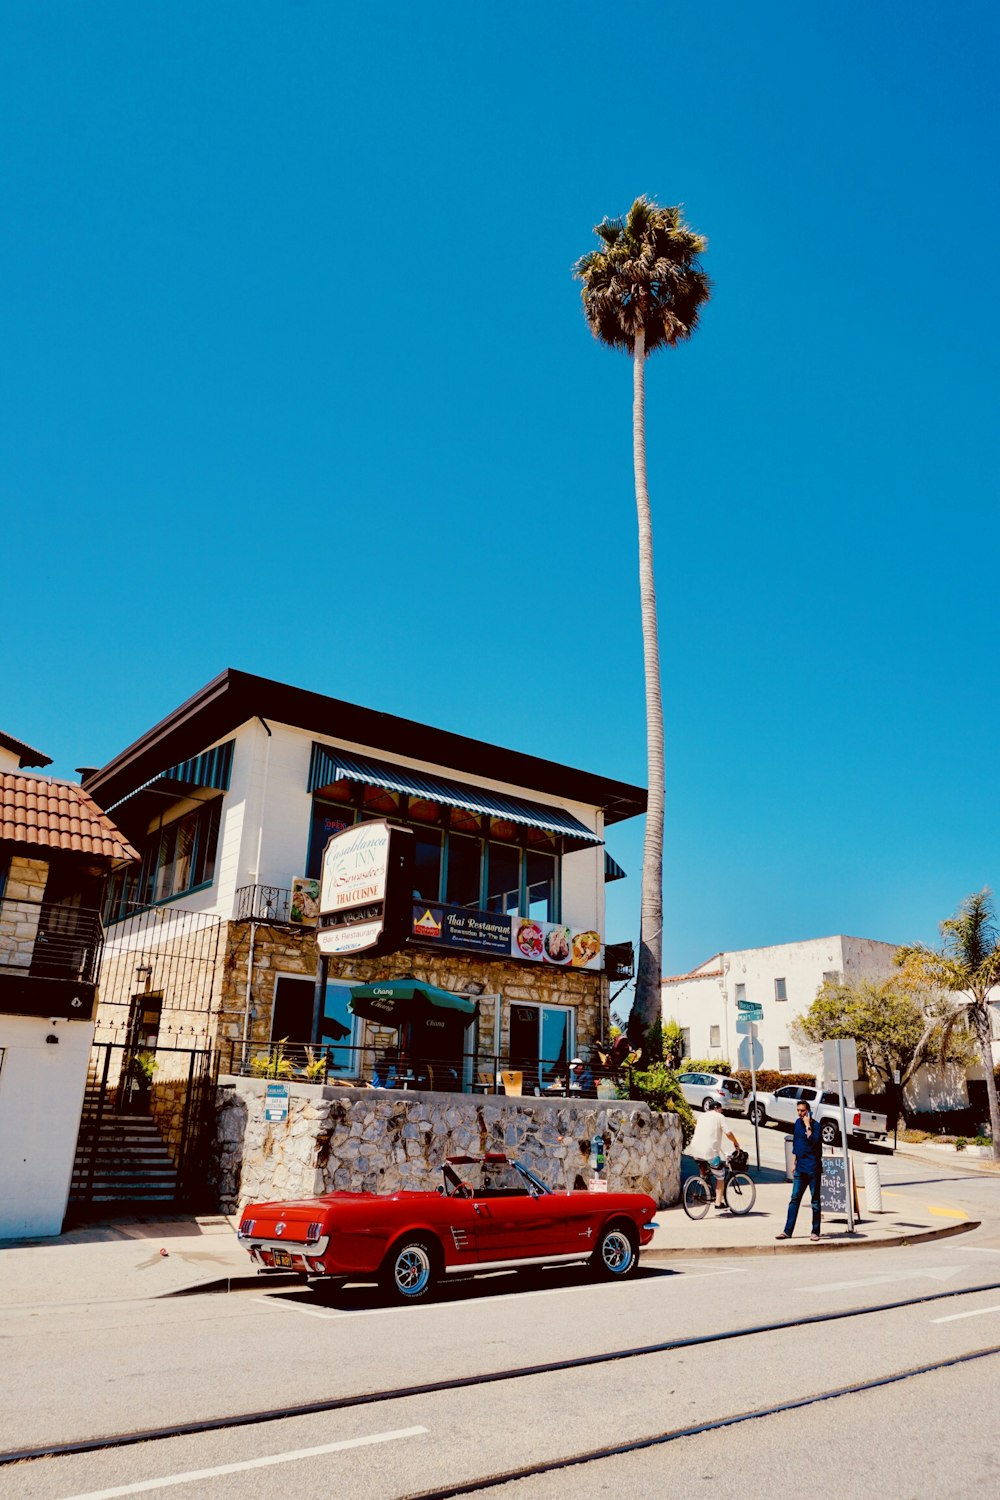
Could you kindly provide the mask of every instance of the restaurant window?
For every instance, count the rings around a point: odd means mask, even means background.
[[[511,1070],[523,1072],[522,1088],[527,1092],[545,1088],[560,1078],[565,1082],[569,1058],[573,1055],[573,1009],[555,1006],[515,1005],[511,1009],[509,1056]]]
[[[330,837],[352,826],[355,820],[355,810],[351,808],[314,799],[312,813],[308,853],[305,873],[309,878],[317,879],[321,878],[323,853]]]
[[[442,839],[439,831],[428,828],[415,827],[413,831],[413,896],[425,901],[434,902],[439,901],[442,857]]]
[[[320,1040],[325,1048],[330,1073],[338,1073],[354,1076],[358,1074],[358,1054],[353,1050],[354,1017],[347,1007],[353,991],[350,986],[336,981],[328,981],[326,985]]]
[[[556,861],[553,856],[529,848],[525,854],[526,876],[527,915],[538,921],[558,921],[556,896]]]
[[[452,833],[448,839],[446,889],[446,904],[478,908],[481,903],[481,843],[479,839]]]
[[[490,842],[487,846],[487,861],[486,910],[502,913],[519,913],[521,906],[521,850],[515,846]]]

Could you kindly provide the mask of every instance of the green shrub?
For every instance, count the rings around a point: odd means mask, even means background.
[[[803,1086],[816,1087],[816,1073],[801,1073],[781,1072],[771,1069],[757,1069],[756,1074],[756,1083],[758,1092],[773,1092],[784,1086]],[[747,1096],[751,1093],[751,1075],[749,1070],[739,1068],[733,1075],[742,1085]]]
[[[674,1072],[659,1062],[645,1071],[633,1073],[631,1079],[631,1097],[644,1100],[655,1113],[669,1111],[677,1114],[682,1126],[684,1147],[688,1144],[694,1132],[695,1124],[694,1116],[690,1106],[684,1098]]]
[[[955,1149],[960,1152],[965,1150],[968,1145],[968,1139],[964,1136],[958,1136],[955,1141]]]
[[[974,1143],[976,1147],[981,1149],[991,1146],[991,1139],[984,1134],[980,1133],[976,1138]]]
[[[289,1078],[294,1076],[295,1071],[291,1060],[285,1056],[284,1047],[288,1040],[287,1036],[278,1042],[272,1052],[254,1057],[251,1061],[249,1069],[251,1075],[256,1077]]]
[[[731,1064],[725,1060],[703,1059],[684,1059],[682,1064],[681,1071],[694,1071],[712,1073],[722,1076],[730,1076],[732,1072]]]

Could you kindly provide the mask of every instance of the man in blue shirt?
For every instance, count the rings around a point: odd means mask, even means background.
[[[808,1186],[811,1193],[812,1227],[810,1239],[816,1241],[820,1240],[822,1152],[819,1132],[812,1118],[809,1104],[800,1100],[796,1107],[798,1117],[793,1130],[793,1153],[795,1164],[792,1192],[784,1229],[776,1238],[782,1240],[790,1238],[793,1233],[800,1204]]]

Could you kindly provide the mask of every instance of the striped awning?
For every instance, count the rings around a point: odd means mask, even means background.
[[[308,788],[311,793],[344,779],[409,794],[433,801],[555,833],[578,845],[601,845],[603,840],[567,811],[480,787],[474,787],[422,772],[378,761],[326,745],[313,743]]]
[[[209,788],[224,791],[229,789],[235,741],[231,740],[175,765],[144,782],[105,810],[109,813],[147,789],[165,784],[172,784],[180,788]]]
[[[604,880],[606,884],[627,877],[626,872],[611,856],[605,849],[604,858]]]

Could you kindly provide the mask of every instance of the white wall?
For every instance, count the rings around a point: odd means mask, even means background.
[[[789,1032],[793,1021],[810,1007],[827,972],[854,979],[865,975],[878,979],[892,972],[895,945],[837,935],[823,938],[724,953],[690,975],[663,982],[662,995],[664,1021],[673,1019],[691,1032],[691,1057],[727,1060],[735,1067],[750,1067],[748,1024],[737,1019],[737,984],[745,985],[745,998],[763,1006],[763,1020],[756,1022],[755,1066],[778,1069],[780,1047],[790,1048],[790,1072],[814,1072],[821,1061],[819,1052],[794,1040]],[[784,978],[787,1000],[777,1001],[775,980]],[[719,1045],[711,1045],[711,1025],[719,1026]]]
[[[0,1239],[21,1239],[60,1234],[67,1205],[94,1027],[90,1022],[60,1020],[55,1026],[37,1018],[0,1015],[0,1158]],[[57,1045],[46,1043],[46,1035],[58,1035]]]

